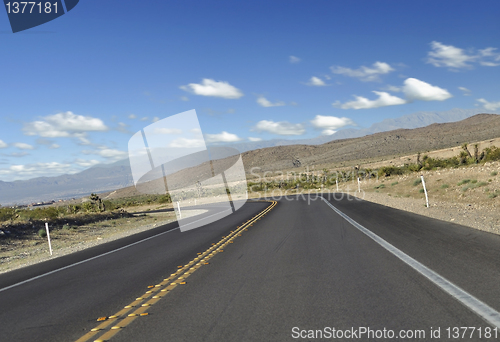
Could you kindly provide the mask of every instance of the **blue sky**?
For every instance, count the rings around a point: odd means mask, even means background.
[[[467,2],[463,1],[210,1],[170,1],[82,0],[72,11],[50,22],[12,35],[6,12],[0,9],[0,60],[3,67],[0,76],[0,180],[7,181],[77,172],[96,164],[113,162],[127,157],[127,144],[132,134],[156,120],[195,108],[207,141],[243,141],[278,138],[297,139],[329,134],[344,127],[367,127],[386,118],[394,118],[420,111],[442,111],[457,108],[483,108],[485,112],[497,112],[500,108],[500,20],[500,3],[496,1]]]

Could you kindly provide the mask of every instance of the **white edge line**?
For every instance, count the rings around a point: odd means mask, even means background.
[[[180,228],[178,227],[152,236],[121,247],[87,259],[68,265],[48,272],[28,279],[1,289],[0,288],[0,292],[4,291],[35,280],[55,273],[90,261],[110,254],[127,248],[146,241],[176,230]],[[184,225],[189,225],[206,219],[213,216],[218,215],[229,210],[226,210],[216,213],[195,221],[186,224]]]
[[[478,299],[440,275],[403,252],[377,235],[355,221],[335,207],[327,200],[322,197],[321,198],[327,205],[356,228],[365,234],[394,255],[431,281],[440,288],[477,314],[490,324],[496,327],[500,328],[500,313],[485,303]]]

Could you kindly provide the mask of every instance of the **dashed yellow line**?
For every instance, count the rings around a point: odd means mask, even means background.
[[[95,336],[102,333],[94,342],[99,342],[108,341],[117,333],[132,322],[137,318],[143,316],[147,316],[147,310],[176,287],[186,284],[186,279],[199,268],[204,265],[209,265],[208,261],[219,252],[223,252],[223,249],[231,243],[245,231],[270,211],[277,205],[277,201],[272,201],[272,203],[264,210],[241,225],[234,231],[230,231],[230,235],[224,236],[218,243],[212,243],[212,246],[202,253],[197,253],[197,256],[184,266],[178,266],[177,270],[158,284],[149,286],[146,292],[135,300],[113,315],[96,319],[102,322],[75,342],[87,342]]]

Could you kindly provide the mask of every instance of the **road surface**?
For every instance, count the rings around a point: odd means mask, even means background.
[[[500,236],[350,198],[323,200],[314,195],[284,197],[276,202],[250,202],[237,212],[204,227],[181,233],[174,223],[147,232],[72,255],[5,274],[0,276],[0,334],[2,341],[224,341],[310,341],[327,339],[332,332],[352,335],[352,340],[388,340],[392,331],[395,340],[421,341],[436,340],[500,340],[500,330],[495,325],[500,303]],[[449,283],[439,285],[400,256],[405,256]],[[467,295],[457,299],[446,284],[451,284]],[[377,238],[402,254],[396,255],[378,242]],[[465,333],[456,328],[471,327]],[[485,307],[474,307],[474,303],[483,303]]]

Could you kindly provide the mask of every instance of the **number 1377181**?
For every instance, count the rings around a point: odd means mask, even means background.
[[[38,1],[39,2],[9,2],[5,4],[8,13],[15,13],[13,14],[22,13],[20,14],[29,13],[57,13],[58,9],[57,2],[54,3]]]

